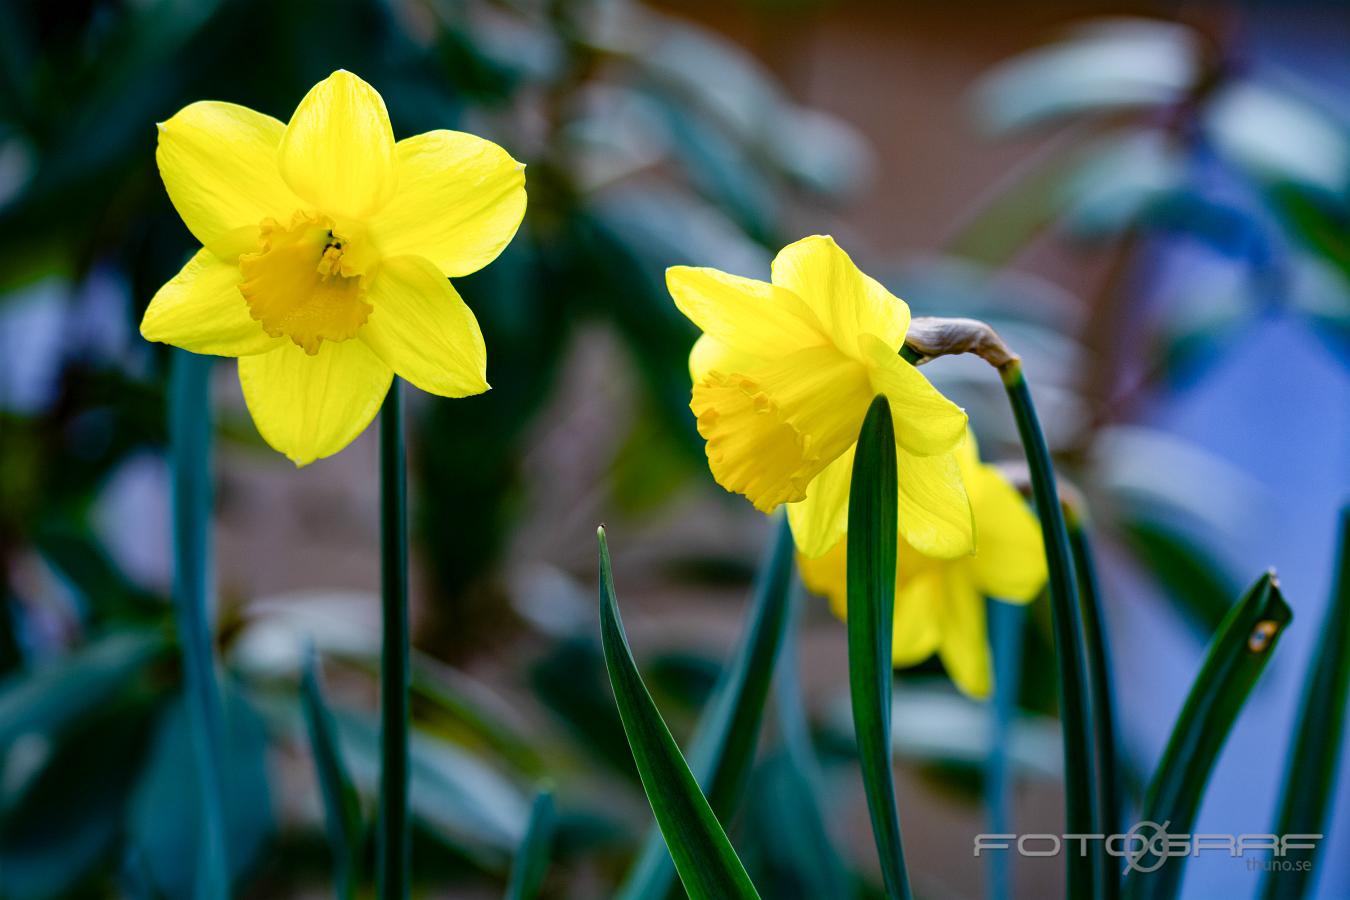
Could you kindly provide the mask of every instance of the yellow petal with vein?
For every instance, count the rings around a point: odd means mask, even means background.
[[[524,167],[499,146],[478,136],[440,129],[397,142],[396,148],[399,170],[398,187],[391,200],[371,219],[370,232],[386,256],[415,255],[428,259],[446,276],[466,275],[488,265],[513,238],[522,220],[526,206]]]
[[[384,260],[367,293],[373,310],[360,336],[396,373],[426,392],[448,397],[463,397],[487,391],[485,342],[475,316],[451,284],[433,263],[418,256],[407,256]]]
[[[365,429],[377,413],[392,381],[392,370],[358,339],[339,342],[324,341],[313,357],[289,341],[269,353],[239,359],[239,376],[246,404],[259,431],[268,444],[300,466],[341,451]]]
[[[394,194],[398,180],[398,165],[392,130],[383,99],[373,87],[351,73],[340,69],[312,88],[302,100],[286,126],[279,148],[280,172],[292,190],[322,214],[360,219],[378,212]]]
[[[280,345],[281,340],[267,336],[260,323],[252,318],[247,304],[238,287],[241,277],[239,266],[218,260],[210,250],[203,248],[180,271],[155,294],[141,322],[140,331],[147,340],[167,343],[196,353],[224,356],[244,356],[266,352]]]

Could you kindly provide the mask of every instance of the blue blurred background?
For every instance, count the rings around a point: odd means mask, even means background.
[[[643,670],[678,737],[686,737],[738,631],[747,587],[771,525],[711,481],[688,410],[687,352],[696,334],[666,297],[661,272],[672,263],[707,265],[762,278],[780,245],[827,231],[919,313],[989,319],[1023,356],[1064,476],[1085,494],[1103,562],[1126,761],[1138,786],[1158,757],[1214,627],[1247,582],[1276,566],[1296,618],[1222,754],[1197,831],[1268,832],[1306,666],[1331,589],[1337,514],[1350,492],[1350,16],[1338,4],[956,4],[785,0],[637,4],[626,0],[130,0],[0,4],[0,897],[185,896],[192,882],[195,803],[172,625],[163,404],[167,353],[137,335],[140,312],[193,248],[153,168],[155,125],[194,99],[232,100],[285,119],[308,87],[337,67],[353,70],[383,92],[399,138],[440,126],[483,133],[526,163],[530,207],[519,237],[493,266],[458,283],[487,335],[491,393],[464,401],[413,399],[416,881],[428,896],[497,897],[537,779],[555,781],[563,814],[549,896],[609,897],[650,820],[603,677],[594,607],[594,524],[608,524],[625,614]],[[375,784],[374,674],[378,651],[377,495],[374,436],[298,472],[257,438],[228,360],[215,366],[217,631],[229,706],[230,856],[240,897],[321,896],[332,877],[296,686],[306,646],[318,646],[346,755],[368,804]],[[916,894],[933,898],[984,897],[991,873],[970,852],[987,819],[980,791],[989,712],[952,691],[936,662],[899,674],[895,715],[900,801]],[[802,673],[832,858],[862,897],[879,890],[849,728],[843,631],[816,599],[805,600],[793,661]],[[1016,831],[1060,831],[1059,766],[1047,609],[1039,602],[1027,621],[1013,756]],[[794,762],[770,720],[748,800],[732,835],[766,897],[814,896],[790,822]],[[1015,461],[1020,453],[999,387],[982,363],[943,359],[925,371],[970,413],[986,456]],[[1252,897],[1260,881],[1241,861],[1206,854],[1187,867],[1186,897]],[[1316,896],[1350,897],[1350,819],[1333,817]],[[1063,888],[1058,860],[1014,860],[1013,896],[1056,896]],[[1344,779],[1334,809],[1350,806]]]

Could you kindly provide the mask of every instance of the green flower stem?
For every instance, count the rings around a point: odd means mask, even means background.
[[[223,733],[223,714],[216,676],[209,596],[210,572],[210,529],[212,502],[211,459],[212,422],[209,395],[210,358],[175,349],[172,357],[169,387],[169,421],[174,563],[173,587],[194,756],[199,776],[201,828],[195,895],[200,900],[220,900],[230,895],[224,824],[224,792],[220,756]]]
[[[378,875],[380,900],[406,900],[409,891],[410,846],[408,793],[409,789],[409,710],[410,662],[407,593],[408,552],[406,478],[401,387],[401,381],[395,377],[380,412],[380,436],[382,593],[381,716],[381,765],[378,819]]]
[[[1009,750],[1016,718],[1023,652],[1023,641],[1027,610],[1024,605],[987,600],[994,673],[994,688],[990,710],[993,734],[985,768],[986,827],[989,833],[1011,833],[1014,780]],[[987,858],[987,895],[990,900],[1007,900],[1011,896],[1013,855],[1006,853],[988,853]]]
[[[1081,611],[1087,660],[1088,688],[1091,706],[1098,794],[1097,801],[1105,835],[1114,833],[1123,825],[1115,729],[1114,694],[1112,685],[1109,644],[1105,633],[1100,584],[1090,537],[1080,512],[1065,503],[1069,539],[1081,595]],[[1108,878],[1106,882],[1106,900],[1120,895],[1118,879]]]
[[[1028,461],[1035,503],[1041,522],[1049,575],[1049,589],[1058,673],[1059,702],[1062,722],[1066,801],[1065,831],[1069,834],[1103,833],[1105,825],[1098,806],[1092,754],[1093,740],[1092,711],[1086,688],[1088,676],[1080,602],[1071,549],[1049,452],[1019,360],[1014,360],[999,368]],[[1068,897],[1076,899],[1105,895],[1107,883],[1117,880],[1109,872],[1101,842],[1090,842],[1089,856],[1066,852]]]

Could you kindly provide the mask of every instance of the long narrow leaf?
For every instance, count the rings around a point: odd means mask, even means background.
[[[301,701],[324,809],[325,823],[335,863],[334,879],[336,896],[341,900],[352,897],[356,887],[362,829],[360,806],[357,793],[341,754],[334,721],[323,696],[316,656],[312,648],[304,668],[301,685]]]
[[[534,800],[525,836],[513,862],[511,875],[506,894],[506,900],[532,900],[537,897],[547,872],[555,825],[555,817],[553,796],[550,790],[539,790]]]
[[[228,854],[225,846],[224,791],[220,756],[223,737],[223,715],[217,682],[210,605],[210,525],[212,490],[210,469],[211,423],[209,392],[210,358],[179,350],[174,352],[169,384],[169,420],[174,546],[173,592],[176,603],[178,629],[183,658],[183,673],[201,801],[201,841],[194,893],[199,900],[222,900],[229,895]]]
[[[1058,674],[1059,703],[1062,725],[1065,780],[1066,832],[1071,833],[1108,833],[1112,830],[1105,820],[1097,799],[1092,752],[1093,728],[1087,688],[1088,674],[1079,596],[1064,518],[1049,452],[1020,363],[1014,362],[1001,372],[1028,463],[1036,508],[1041,522],[1049,575],[1049,590]],[[1066,852],[1067,894],[1074,900],[1107,894],[1111,864],[1100,842],[1093,842],[1089,856]]]
[[[622,626],[613,585],[612,568],[603,528],[598,530],[600,557],[600,616],[603,650],[621,720],[645,792],[682,882],[692,900],[730,900],[759,897],[755,889],[659,713],[639,673]]]
[[[765,703],[786,629],[793,564],[793,539],[785,517],[780,517],[775,540],[757,579],[755,595],[741,641],[699,723],[688,754],[690,767],[716,815],[725,820],[734,814],[756,749]],[[674,868],[659,830],[654,830],[648,837],[641,854],[618,896],[627,900],[646,900],[668,896],[675,878]]]
[[[1289,760],[1276,834],[1321,834],[1326,824],[1328,803],[1334,795],[1346,715],[1347,687],[1350,682],[1350,506],[1342,512],[1335,588],[1306,677],[1302,705]],[[1291,850],[1285,858],[1290,865],[1273,868],[1267,876],[1262,895],[1269,900],[1296,900],[1306,895],[1311,885],[1317,850]]]
[[[813,748],[802,695],[797,653],[784,653],[780,657],[775,685],[777,718],[782,735],[783,751],[788,768],[782,799],[783,806],[793,812],[783,827],[791,845],[787,849],[807,896],[836,898],[846,900],[854,896],[853,886],[834,846],[820,799],[823,792],[819,762]],[[791,593],[788,628],[789,634],[800,635],[798,623],[803,592],[799,584]]]
[[[1293,616],[1272,573],[1266,573],[1250,588],[1221,624],[1179,715],[1162,758],[1154,774],[1144,802],[1141,823],[1153,823],[1170,834],[1190,834],[1212,767],[1249,693],[1265,667],[1282,632]],[[1148,849],[1130,861],[1124,892],[1132,900],[1168,900],[1177,894],[1187,856],[1159,857]],[[1150,845],[1165,849],[1165,840],[1150,840]],[[1141,832],[1143,839],[1155,839],[1155,834]]]
[[[910,892],[895,801],[891,746],[892,624],[893,619],[898,531],[898,495],[895,438],[889,402],[881,395],[875,397],[865,417],[857,445],[849,497],[847,545],[847,634],[850,693],[862,778],[888,898],[909,898]]]

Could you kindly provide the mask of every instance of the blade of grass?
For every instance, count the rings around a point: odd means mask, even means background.
[[[1111,675],[1110,651],[1105,631],[1101,589],[1090,537],[1080,514],[1066,510],[1069,537],[1081,599],[1081,608],[1088,669],[1088,686],[1094,734],[1095,768],[1098,790],[1098,802],[1104,834],[1114,834],[1122,825],[1119,770],[1116,749],[1114,698]],[[1119,881],[1115,878],[1107,878],[1107,900],[1119,896]]]
[[[743,636],[698,725],[688,753],[689,765],[715,814],[725,820],[735,813],[755,751],[767,696],[786,629],[793,568],[794,543],[785,515],[780,517],[773,545],[761,568]],[[617,896],[626,900],[648,900],[668,896],[676,875],[659,828],[648,835],[642,852]]]
[[[378,822],[378,896],[383,900],[406,900],[409,888],[410,846],[408,793],[409,773],[409,698],[410,670],[407,598],[407,511],[401,380],[394,378],[380,413],[380,455],[382,587],[381,716],[381,765]]]
[[[1028,462],[1036,508],[1040,518],[1049,573],[1049,591],[1058,675],[1059,703],[1062,724],[1065,782],[1065,833],[1111,833],[1097,799],[1092,753],[1093,727],[1087,687],[1088,673],[1079,595],[1064,518],[1049,452],[1019,360],[1014,359],[1000,370]],[[1107,895],[1115,876],[1108,874],[1113,867],[1104,850],[1104,842],[1091,842],[1089,855],[1065,853],[1067,893],[1073,899]]]
[[[555,812],[552,792],[544,788],[535,795],[526,832],[512,865],[511,875],[505,896],[507,900],[532,900],[538,895],[547,871],[555,826]]]
[[[175,349],[172,357],[169,388],[169,421],[174,563],[173,587],[193,748],[201,794],[201,822],[199,860],[195,878],[195,896],[201,900],[222,900],[229,895],[228,857],[225,845],[224,794],[220,756],[223,733],[223,716],[217,679],[210,605],[210,523],[212,504],[211,459],[212,422],[209,389],[211,358]]]
[[[334,859],[334,881],[337,900],[347,900],[355,895],[361,847],[362,824],[358,795],[341,754],[336,734],[336,726],[323,696],[316,652],[311,648],[306,661],[301,684],[301,701],[323,805],[327,833]]]
[[[1141,822],[1153,823],[1168,834],[1190,834],[1212,767],[1248,695],[1264,669],[1281,634],[1293,616],[1272,573],[1263,574],[1228,614],[1215,636],[1180,713],[1145,797]],[[1167,900],[1176,896],[1187,856],[1161,857],[1147,849],[1131,860],[1123,891],[1132,900]]]
[[[1286,774],[1276,834],[1320,834],[1327,823],[1327,806],[1334,793],[1346,715],[1347,687],[1350,682],[1350,506],[1342,510],[1335,587],[1305,679],[1303,698]],[[1296,900],[1307,895],[1318,850],[1290,850],[1284,858],[1295,864],[1289,868],[1274,868],[1267,874],[1262,895],[1269,900]]]
[[[847,545],[847,635],[850,694],[860,765],[886,892],[889,898],[911,897],[895,800],[891,748],[892,630],[898,533],[898,494],[895,438],[889,402],[880,394],[872,402],[861,428],[853,468],[849,499]]]
[[[603,650],[620,717],[644,789],[684,887],[692,900],[730,900],[759,896],[678,748],[640,676],[623,629],[613,585],[612,568],[603,527],[598,532],[600,559],[600,618]]]

